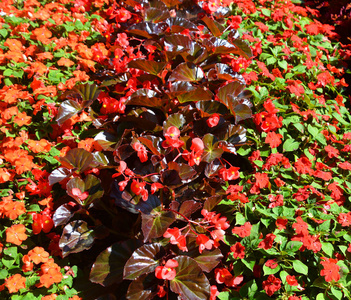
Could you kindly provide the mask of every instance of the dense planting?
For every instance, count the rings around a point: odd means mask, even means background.
[[[333,27],[311,19],[318,15],[316,10],[289,2],[244,0],[203,2],[171,0],[114,2],[110,1],[62,1],[55,3],[34,0],[22,2],[0,2],[1,135],[0,150],[0,218],[0,296],[5,299],[176,299],[178,294],[181,299],[350,299],[351,242],[350,179],[351,116],[346,106],[345,61],[350,60],[351,46],[339,43]]]

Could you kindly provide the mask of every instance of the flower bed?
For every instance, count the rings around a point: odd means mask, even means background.
[[[160,298],[175,299],[177,294],[183,299],[350,299],[351,215],[349,193],[351,118],[346,103],[345,61],[350,60],[351,46],[339,43],[333,27],[316,21],[317,10],[288,1],[256,1],[244,0],[203,2],[164,0],[150,3],[127,0],[123,4],[109,1],[62,1],[54,3],[33,0],[24,2],[4,1],[0,3],[0,64],[1,74],[0,211],[0,295],[5,299],[145,299]]]

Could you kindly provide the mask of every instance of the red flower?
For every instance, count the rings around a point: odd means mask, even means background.
[[[42,231],[46,233],[47,233],[53,228],[54,224],[54,223],[51,217],[46,214],[42,214],[34,213],[36,214],[32,214],[33,222],[32,226],[33,232],[34,235],[38,234]]]
[[[187,247],[186,246],[186,240],[185,236],[181,235],[180,229],[176,227],[172,229],[170,228],[166,229],[168,230],[163,234],[163,237],[168,238],[170,238],[170,243],[173,244],[178,245],[179,249],[183,251],[188,251]]]
[[[77,198],[81,201],[83,201],[88,198],[89,194],[87,191],[83,193],[82,192],[79,188],[72,188],[71,193],[73,196]]]
[[[275,223],[277,227],[277,229],[282,230],[286,229],[286,226],[288,222],[288,219],[282,218],[283,217],[278,217]]]
[[[210,238],[203,234],[199,234],[196,239],[196,242],[199,246],[199,251],[201,254],[204,249],[211,250],[214,243],[214,241],[210,239]]]
[[[230,167],[229,169],[223,168],[218,171],[218,176],[222,179],[226,181],[238,179],[240,176],[239,169],[241,168],[235,167]]]
[[[237,243],[230,247],[230,249],[233,254],[233,256],[235,259],[238,258],[242,259],[245,258],[245,247],[239,242],[237,242]]]
[[[302,219],[300,216],[296,218],[297,222],[292,225],[292,228],[294,228],[297,234],[308,235],[308,224],[302,220]]]
[[[178,263],[176,260],[170,259],[169,259],[164,266],[160,266],[156,267],[155,272],[155,274],[156,278],[166,280],[172,280],[175,278],[176,274],[176,272],[174,268],[178,267]]]
[[[273,243],[273,242],[276,237],[274,234],[267,234],[264,240],[262,241],[258,244],[258,248],[262,248],[266,250],[270,249],[272,247]]]
[[[220,118],[220,116],[216,113],[214,114],[206,120],[207,125],[210,127],[214,127],[218,125]]]
[[[251,232],[252,224],[251,226],[250,222],[246,222],[243,226],[235,227],[232,229],[232,233],[235,234],[236,234],[243,238],[243,237],[250,236]]]
[[[298,286],[298,282],[295,277],[294,275],[287,275],[286,278],[286,282],[291,286]]]
[[[281,288],[281,280],[277,278],[273,275],[269,275],[268,279],[267,280],[262,282],[262,286],[266,292],[268,296],[271,296],[277,291]]]
[[[147,150],[146,152],[146,147],[139,142],[135,142],[132,146],[135,151],[137,151],[137,154],[139,158],[142,163],[147,161],[148,159]]]
[[[340,278],[340,276],[339,272],[340,268],[336,263],[337,263],[337,259],[321,257],[321,259],[326,260],[321,262],[324,268],[325,269],[321,270],[321,276],[325,276],[325,281],[329,282],[333,281],[333,280],[337,282]]]
[[[184,145],[184,142],[180,140],[179,141],[180,132],[178,128],[174,126],[170,126],[172,127],[169,127],[164,135],[166,139],[166,140],[162,142],[162,147],[167,148],[169,147],[178,148]]]
[[[265,143],[270,145],[271,148],[275,148],[279,146],[282,142],[281,139],[284,137],[280,134],[278,134],[274,132],[268,132],[268,133],[265,139]]]
[[[269,259],[271,260],[267,260],[267,263],[266,261],[265,266],[270,267],[268,268],[275,269],[277,266],[278,268],[278,262],[277,264],[276,259]]]
[[[142,196],[142,200],[146,201],[148,198],[148,192],[145,188],[146,183],[144,182],[140,182],[137,180],[133,180],[131,186],[131,191],[137,195],[141,195]]]
[[[193,139],[192,140],[192,144],[190,148],[191,150],[195,152],[202,151],[204,149],[204,145],[203,141],[199,138],[195,138]]]

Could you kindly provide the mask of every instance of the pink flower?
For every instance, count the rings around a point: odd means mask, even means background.
[[[178,263],[176,260],[170,259],[169,259],[164,266],[160,266],[156,267],[155,272],[155,274],[156,278],[161,279],[168,280],[172,280],[174,279],[176,275],[176,271],[174,268],[178,267]]]

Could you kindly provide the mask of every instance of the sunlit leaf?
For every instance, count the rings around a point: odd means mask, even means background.
[[[77,172],[81,173],[89,169],[94,159],[93,155],[88,151],[82,148],[76,148],[69,150],[64,157],[59,158],[62,165],[63,165],[67,168],[71,169],[75,169]]]
[[[149,240],[149,239],[161,237],[165,233],[168,228],[175,220],[175,216],[173,212],[169,211],[163,211],[161,205],[151,211],[149,214],[142,214],[142,230],[145,242]]]
[[[196,25],[188,20],[183,18],[177,17],[173,18],[169,18],[165,21],[169,26],[171,30],[172,33],[179,33],[187,29],[195,31],[198,30]]]
[[[59,242],[60,249],[61,247],[63,258],[72,253],[77,253],[86,250],[90,249],[93,244],[94,240],[94,234],[93,230],[89,229],[87,223],[81,220],[77,220],[71,222],[64,227],[62,235]]]
[[[131,95],[128,99],[125,104],[128,105],[135,105],[151,107],[162,107],[163,103],[162,99],[158,97],[157,96],[157,92],[154,91],[149,89],[139,89]]]
[[[216,21],[209,17],[205,15],[206,16],[202,17],[202,21],[205,22],[205,23],[210,30],[212,34],[216,37],[217,37],[221,36],[225,28]]]
[[[61,104],[58,110],[58,112],[56,118],[57,123],[61,126],[63,123],[75,115],[80,111],[82,110],[82,108],[81,104],[76,101],[72,100],[67,100],[62,103]]]
[[[147,274],[153,272],[159,264],[157,258],[159,254],[162,249],[161,245],[157,243],[151,244],[146,244],[135,250],[132,255],[128,260],[125,265],[123,275],[124,279],[133,280],[142,275]]]
[[[158,75],[161,70],[163,69],[166,64],[165,62],[159,62],[142,59],[134,59],[128,63],[128,67],[130,68],[134,68],[142,70],[146,72],[154,75]]]
[[[228,112],[227,108],[223,104],[219,102],[214,100],[209,100],[211,101],[199,101],[195,104],[196,108],[200,111],[201,117],[208,117],[215,113],[221,114],[223,115],[227,113]]]
[[[160,155],[161,148],[160,146],[162,142],[163,139],[159,137],[148,135],[144,135],[146,136],[139,137],[138,140],[144,144],[154,155]]]
[[[204,147],[205,147],[204,150],[201,160],[209,163],[216,159],[216,158],[220,158],[224,151],[220,148],[219,147],[215,147],[215,136],[211,134],[206,134],[203,139]]]
[[[127,261],[132,255],[134,251],[142,245],[142,241],[134,239],[116,243],[106,249],[99,254],[91,269],[89,280],[95,283],[98,283],[104,286],[108,286],[114,284],[119,283],[123,281],[123,275],[124,267]]]
[[[129,286],[126,297],[130,300],[150,300],[155,298],[157,294],[158,290],[158,282],[154,275],[152,274],[144,274],[137,278],[138,279],[133,280]]]
[[[145,21],[151,21],[155,23],[166,20],[169,16],[169,11],[164,9],[154,8],[156,7],[151,7],[145,10]]]
[[[183,126],[186,122],[186,120],[183,114],[179,113],[176,113],[171,115],[164,121],[163,125],[164,133],[166,132],[169,127],[174,126],[178,128],[179,129],[183,127]]]
[[[182,203],[179,209],[179,213],[185,216],[185,217],[189,217],[195,212],[202,207],[202,204],[199,202],[192,200],[187,200]]]
[[[173,71],[170,76],[168,80],[171,81],[187,81],[191,82],[200,81],[204,76],[204,74],[201,68],[197,67],[196,65],[189,62],[185,63],[182,63],[177,66]]]
[[[195,257],[194,258],[194,259],[198,264],[203,271],[208,273],[220,263],[223,257],[223,256],[221,252],[218,248],[216,250],[210,251],[204,250],[199,256]]]
[[[55,227],[62,225],[67,224],[74,214],[74,211],[72,206],[68,204],[64,204],[56,208],[56,209],[52,218],[54,223]]]
[[[178,263],[178,267],[175,268],[176,272],[176,277],[170,281],[170,289],[174,292],[180,295],[182,298],[187,299],[198,300],[209,299],[210,295],[210,285],[208,280],[195,260],[189,257],[185,256],[178,256],[174,258]]]
[[[49,185],[52,185],[56,183],[60,182],[65,179],[69,176],[70,176],[71,172],[70,170],[66,168],[60,167],[51,172],[51,173],[48,178],[49,182]]]
[[[84,181],[85,185],[85,190],[83,191],[87,191],[89,194],[88,198],[84,200],[84,205],[86,206],[90,204],[96,200],[102,197],[104,193],[104,191],[101,185],[101,181],[99,178],[92,174],[88,174],[85,179]]]

